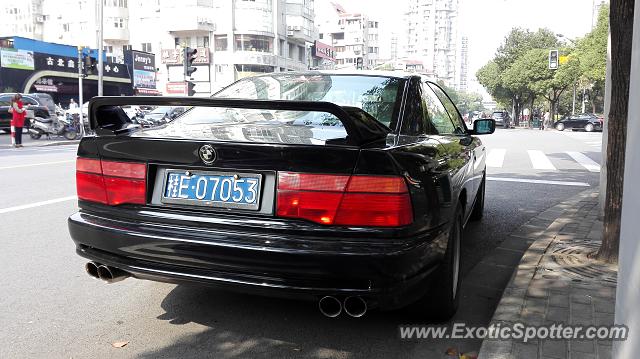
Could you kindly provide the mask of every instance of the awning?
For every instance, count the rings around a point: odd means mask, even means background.
[[[154,89],[139,88],[135,89],[135,95],[155,96],[162,96],[162,93],[159,91],[155,89]]]

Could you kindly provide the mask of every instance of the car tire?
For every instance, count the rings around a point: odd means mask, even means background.
[[[586,132],[593,132],[594,130],[594,125],[590,123],[586,124],[584,128]]]
[[[556,125],[556,130],[561,131],[563,131],[565,129],[565,125],[561,123],[560,123]]]
[[[483,176],[482,181],[478,190],[472,212],[470,216],[470,220],[477,221],[481,220],[483,217],[485,197],[485,193],[486,173]]]
[[[454,315],[458,308],[460,299],[460,292],[461,278],[460,273],[461,265],[461,246],[463,233],[462,230],[462,207],[458,205],[449,234],[447,248],[442,262],[437,270],[433,274],[434,280],[430,289],[426,295],[411,305],[410,309],[412,313],[420,317],[439,322],[447,321]]]

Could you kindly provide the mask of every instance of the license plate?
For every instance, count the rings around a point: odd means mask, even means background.
[[[172,203],[211,207],[232,208],[258,210],[260,201],[261,175],[257,174],[224,172],[205,172],[178,170],[166,170],[162,199],[162,203]]]

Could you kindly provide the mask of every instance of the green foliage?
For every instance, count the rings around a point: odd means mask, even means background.
[[[474,111],[481,111],[485,109],[483,103],[483,99],[481,94],[458,91],[452,88],[445,85],[443,81],[438,81],[439,86],[443,88],[452,101],[456,106],[461,114],[465,114]]]
[[[607,45],[609,28],[608,24],[609,14],[609,7],[603,6],[600,11],[596,27],[582,39],[578,43],[576,51],[576,55],[579,59],[580,63],[580,70],[585,79],[596,85],[604,85],[606,72]]]
[[[608,35],[608,7],[602,7],[596,27],[582,39],[576,42],[575,48],[561,48],[559,40],[553,32],[547,29],[541,29],[536,32],[515,28],[506,36],[504,42],[498,49],[494,58],[478,71],[476,75],[479,81],[499,104],[507,108],[514,104],[518,115],[520,106],[527,98],[528,104],[542,97],[548,101],[552,112],[564,92],[576,84],[580,87],[592,88],[592,97],[596,97],[603,92],[606,69],[606,58]],[[548,65],[548,58],[550,49],[559,49],[561,56],[567,56],[567,61],[562,63],[557,70],[549,70]]]

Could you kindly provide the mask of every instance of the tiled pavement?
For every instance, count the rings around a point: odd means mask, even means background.
[[[569,325],[612,325],[614,320],[615,295],[617,267],[591,260],[586,256],[598,249],[602,232],[602,222],[598,220],[598,190],[589,190],[538,215],[510,236],[502,245],[508,247],[510,242],[531,244],[513,275],[494,314],[491,324],[504,327],[515,323],[536,326],[558,323]],[[487,339],[483,342],[479,358],[610,358],[612,342],[599,340],[534,340],[526,342],[514,339],[507,340]]]

